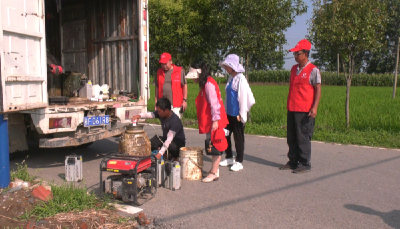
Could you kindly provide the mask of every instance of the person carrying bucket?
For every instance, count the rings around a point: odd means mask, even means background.
[[[206,134],[205,146],[206,154],[212,156],[212,166],[208,176],[203,179],[202,182],[208,182],[217,181],[219,178],[219,163],[221,159],[222,152],[226,150],[228,146],[227,139],[226,141],[224,128],[228,125],[228,121],[220,91],[217,82],[210,76],[210,72],[206,63],[202,62],[193,64],[186,76],[187,79],[193,79],[195,83],[199,83],[200,91],[195,101],[199,128],[199,134]]]

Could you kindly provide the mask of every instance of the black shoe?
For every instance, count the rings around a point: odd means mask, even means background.
[[[280,167],[279,166],[279,170],[294,170],[298,167],[296,166],[291,165],[288,161],[288,163]]]
[[[300,164],[297,168],[293,170],[293,173],[298,174],[309,172],[311,170],[311,166],[305,166]]]

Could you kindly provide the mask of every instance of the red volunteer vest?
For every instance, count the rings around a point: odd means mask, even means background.
[[[313,106],[314,100],[314,88],[309,82],[310,75],[312,71],[316,66],[310,63],[297,75],[296,74],[298,65],[294,65],[291,70],[290,84],[289,93],[287,101],[287,110],[293,112],[309,112]]]
[[[181,83],[181,75],[182,67],[179,67],[175,65],[173,65],[173,71],[171,75],[171,80],[172,94],[173,98],[172,105],[174,107],[181,107],[183,100],[183,87]],[[161,67],[157,72],[158,93],[158,98],[156,99],[159,99],[163,97],[163,88],[165,80],[165,73],[164,71]]]
[[[212,122],[211,107],[209,103],[207,102],[206,98],[205,87],[202,87],[195,101],[197,111],[197,115],[199,127],[199,133],[202,134],[209,133],[211,132]],[[219,128],[224,128],[227,126],[228,122],[227,116],[225,110],[223,102],[221,98],[221,94],[217,83],[212,77],[208,77],[206,81],[212,83],[215,87],[218,100],[220,104],[220,119],[218,123]]]

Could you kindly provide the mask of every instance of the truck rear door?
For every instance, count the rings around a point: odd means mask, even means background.
[[[139,16],[139,40],[140,58],[139,63],[140,67],[141,87],[141,95],[144,100],[147,106],[147,100],[150,99],[150,93],[149,67],[150,63],[149,62],[149,32],[148,7],[148,0],[138,0],[139,8],[140,9]]]
[[[0,23],[1,78],[0,91],[0,113],[12,112],[42,108],[47,106],[47,76],[46,61],[44,0],[1,0]]]

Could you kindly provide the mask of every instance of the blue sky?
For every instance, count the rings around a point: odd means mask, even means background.
[[[305,38],[305,37],[308,33],[308,21],[312,16],[312,1],[310,0],[304,0],[304,1],[307,5],[308,6],[307,13],[304,14],[295,18],[295,22],[285,33],[287,41],[288,44],[284,46],[284,50],[288,50],[292,48],[296,45],[298,41]],[[296,63],[293,57],[293,53],[288,53],[288,55],[284,58],[290,58],[285,60],[284,68],[287,69],[291,69],[292,66]]]

